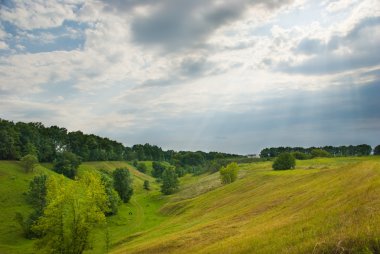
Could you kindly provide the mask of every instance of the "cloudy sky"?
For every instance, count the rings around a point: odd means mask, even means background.
[[[259,152],[263,147],[284,145],[297,146],[360,144],[367,143],[374,146],[380,143],[380,2],[376,0],[338,0],[334,1],[278,0],[51,0],[0,0],[0,118],[15,121],[38,121],[48,126],[55,125],[108,137],[130,145],[149,142],[165,149],[219,151],[247,154]]]

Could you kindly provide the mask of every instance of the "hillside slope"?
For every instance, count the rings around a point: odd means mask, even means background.
[[[101,169],[113,171],[115,168],[124,167],[129,168],[133,176],[134,194],[131,200],[128,204],[122,204],[119,208],[119,214],[107,218],[109,231],[108,235],[111,246],[115,245],[124,240],[125,236],[153,227],[160,223],[166,217],[158,213],[159,209],[166,200],[159,192],[159,186],[152,177],[141,173],[125,162],[85,162],[79,166],[79,176],[83,171]],[[22,235],[22,231],[20,227],[14,219],[16,212],[20,212],[26,217],[32,210],[26,201],[25,194],[28,190],[30,180],[36,175],[41,174],[56,175],[56,173],[50,170],[53,166],[47,163],[43,163],[36,168],[33,173],[24,173],[18,161],[0,161],[0,254],[19,254],[37,253],[33,246],[35,241],[26,239]],[[86,252],[91,253],[105,253],[105,233],[99,230],[94,236],[95,238],[93,249]],[[150,181],[151,191],[143,190],[143,184],[144,180]]]
[[[160,211],[169,217],[159,225],[147,231],[126,237],[124,242],[115,247],[112,253],[336,253],[380,253],[380,186],[380,160],[374,156],[364,158],[347,158],[317,159],[306,161],[298,161],[297,169],[289,171],[272,171],[270,162],[241,165],[240,179],[230,185],[220,186],[217,174],[187,180],[182,192],[173,195]]]

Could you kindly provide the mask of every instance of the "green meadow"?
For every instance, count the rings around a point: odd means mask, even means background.
[[[151,176],[141,173],[125,162],[97,162],[83,163],[79,169],[79,174],[84,171],[97,169],[112,170],[119,167],[128,167],[133,175],[134,193],[129,203],[121,205],[118,214],[107,218],[108,230],[98,228],[93,236],[93,248],[85,253],[178,253],[380,253],[380,158],[375,156],[363,157],[328,158],[297,161],[296,169],[284,171],[272,171],[271,162],[262,162],[241,164],[237,181],[227,185],[220,184],[219,173],[196,176],[186,175],[181,178],[180,191],[173,195],[165,196],[160,193],[160,185]],[[0,197],[1,201],[0,220],[0,253],[39,253],[33,246],[35,241],[22,238],[22,230],[13,219],[16,211],[27,215],[31,209],[25,201],[25,193],[28,189],[29,182],[37,173],[53,174],[50,164],[42,164],[36,168],[34,173],[25,174],[19,163],[14,161],[0,161]],[[144,180],[150,181],[151,190],[144,190],[143,185]]]

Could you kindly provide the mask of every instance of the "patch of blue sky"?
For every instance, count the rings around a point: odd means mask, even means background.
[[[10,49],[16,52],[22,52],[35,53],[57,51],[69,51],[83,48],[85,41],[85,35],[84,30],[89,26],[85,23],[80,23],[78,22],[65,20],[61,26],[45,29],[36,29],[28,31],[21,30],[11,23],[6,21],[2,22],[4,29],[9,36],[6,41]]]
[[[310,25],[318,21],[319,24],[324,27],[345,20],[349,16],[351,8],[348,8],[335,13],[333,15],[329,14],[323,5],[322,7],[319,1],[310,1],[305,4],[302,8],[296,8],[286,12],[281,12],[277,17],[275,23],[283,28],[288,29],[294,28],[295,26],[302,27]]]

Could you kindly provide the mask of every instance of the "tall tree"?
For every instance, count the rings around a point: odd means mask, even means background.
[[[115,190],[117,191],[122,201],[125,203],[129,202],[130,199],[133,194],[132,179],[129,170],[126,168],[118,168],[113,171],[114,186]]]
[[[174,167],[167,167],[162,174],[162,181],[161,192],[166,195],[172,194],[178,190],[179,186],[178,176],[177,175],[175,171]]]
[[[74,154],[70,152],[65,151],[63,152],[58,154],[58,155],[55,161],[54,167],[54,171],[60,174],[62,174],[69,178],[74,179],[77,174],[77,170],[81,162],[80,158]]]
[[[91,246],[90,235],[97,225],[105,223],[104,209],[106,209],[106,196],[104,188],[99,177],[94,174],[86,174],[78,181],[69,181],[62,177],[49,177],[47,184],[47,205],[44,211],[44,215],[39,219],[34,229],[40,232],[43,237],[37,241],[37,248],[51,254],[58,253],[80,254]]]

